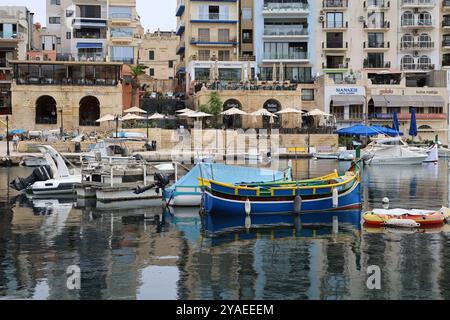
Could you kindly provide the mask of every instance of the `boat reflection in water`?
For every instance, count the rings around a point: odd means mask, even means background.
[[[263,216],[257,215],[245,217],[220,215],[206,215],[203,219],[203,229],[205,237],[213,239],[213,244],[220,244],[221,242],[256,239],[263,235],[270,235],[271,239],[290,238],[315,237],[345,234],[350,234],[361,229],[361,211],[344,211],[342,212],[334,212],[303,215],[265,215]],[[332,224],[335,217],[337,218],[338,224]]]

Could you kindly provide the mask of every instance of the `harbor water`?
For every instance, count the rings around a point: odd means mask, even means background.
[[[315,217],[272,216],[230,219],[225,217],[200,217],[197,209],[188,208],[163,211],[160,200],[110,203],[92,203],[70,199],[30,199],[7,188],[8,182],[18,176],[25,176],[30,170],[26,168],[0,168],[0,299],[284,299],[450,299],[450,226],[423,230],[366,229],[361,224],[361,212],[350,212],[319,214]],[[446,160],[436,165],[365,167],[363,174],[363,209],[380,208],[383,197],[388,197],[392,208],[438,209],[449,204],[450,170]],[[337,168],[341,173],[347,169],[350,163],[330,161],[299,160],[292,163],[295,179],[324,175]],[[380,287],[373,289],[368,288],[368,268],[378,266],[381,272]],[[68,270],[72,265],[80,269],[80,288],[73,289],[68,284]],[[333,227],[333,217],[337,217],[339,224]]]

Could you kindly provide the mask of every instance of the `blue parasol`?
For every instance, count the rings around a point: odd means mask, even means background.
[[[399,129],[399,124],[397,112],[394,112],[393,115],[393,122],[392,129],[397,131],[401,131]]]
[[[418,133],[417,128],[416,111],[416,110],[417,109],[413,108],[411,110],[411,122],[409,131],[409,135],[413,137],[417,136]]]

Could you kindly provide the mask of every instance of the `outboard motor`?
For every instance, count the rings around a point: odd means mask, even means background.
[[[154,179],[155,183],[151,185],[144,187],[137,186],[137,187],[134,192],[136,194],[141,194],[153,188],[157,188],[156,189],[157,194],[161,188],[164,192],[165,187],[170,183],[169,177],[167,175],[160,173],[155,173],[154,175]]]
[[[27,188],[31,185],[38,181],[46,181],[52,179],[53,179],[53,173],[50,166],[46,165],[47,166],[42,166],[38,168],[36,168],[30,176],[26,178],[21,178],[19,177],[12,181],[9,184],[12,189],[19,191],[25,190]]]

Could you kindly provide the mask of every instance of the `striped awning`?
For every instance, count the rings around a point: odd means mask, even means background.
[[[372,99],[374,103],[375,108],[376,107],[387,107],[388,102],[387,101],[383,95],[375,95],[371,97],[373,98]]]
[[[101,48],[103,47],[102,43],[77,43],[77,47],[78,49],[83,48]]]
[[[441,96],[422,96],[423,102],[423,106],[426,107],[444,107],[445,105],[445,101],[443,97]]]
[[[361,95],[334,95],[330,97],[333,103],[333,106],[341,106],[360,105],[364,105],[365,103],[365,97]]]

